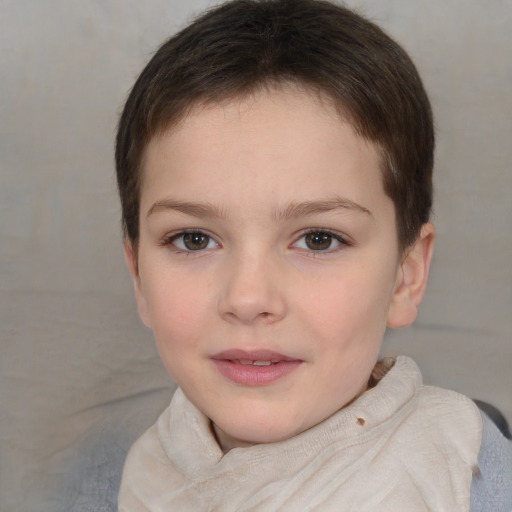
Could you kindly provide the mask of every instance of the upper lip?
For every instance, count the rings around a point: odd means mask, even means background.
[[[298,361],[299,359],[292,357],[270,350],[263,349],[259,350],[252,350],[233,349],[229,350],[223,351],[212,356],[212,359],[217,360],[228,360],[237,361],[241,360],[262,361],[280,362],[281,361]]]

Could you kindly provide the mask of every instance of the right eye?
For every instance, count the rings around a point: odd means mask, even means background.
[[[173,245],[178,250],[186,252],[193,251],[199,251],[218,247],[218,244],[206,233],[199,231],[193,231],[189,232],[184,232],[171,236],[166,243]]]
[[[295,247],[304,250],[319,253],[327,253],[334,252],[350,245],[342,236],[329,230],[323,229],[312,229],[303,234],[293,245]]]

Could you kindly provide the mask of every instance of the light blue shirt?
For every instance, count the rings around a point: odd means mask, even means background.
[[[483,435],[478,460],[479,473],[473,477],[471,489],[471,512],[512,512],[512,441],[505,438],[488,416],[481,411],[483,427]]]

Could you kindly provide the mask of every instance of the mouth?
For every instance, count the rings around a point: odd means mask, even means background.
[[[212,356],[212,360],[223,377],[237,384],[248,386],[260,386],[270,384],[286,377],[300,366],[303,362],[302,360],[290,357],[276,352],[264,350],[250,351],[246,351],[235,349],[221,352]]]
[[[278,362],[280,361],[276,361],[256,360],[257,361],[249,360],[236,360],[232,362],[234,362],[238,364],[246,365],[261,366],[268,366],[276,364],[280,363]]]

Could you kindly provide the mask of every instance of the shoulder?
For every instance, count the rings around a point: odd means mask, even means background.
[[[118,499],[119,512],[128,511],[132,512],[149,510],[147,504],[150,500],[152,495],[157,495],[161,490],[158,486],[159,480],[153,478],[155,474],[164,473],[167,460],[158,435],[158,423],[162,417],[168,415],[168,409],[166,409],[158,421],[141,436],[132,446],[129,451],[124,465]]]
[[[482,440],[478,460],[478,471],[473,479],[471,489],[471,512],[512,512],[512,441],[504,436],[486,414],[481,412],[483,429]]]
[[[418,394],[417,420],[419,425],[426,436],[434,438],[436,444],[439,444],[450,457],[459,456],[470,468],[476,468],[477,460],[482,438],[482,419],[478,407],[470,398],[456,392],[432,386],[423,386]]]
[[[419,369],[412,359],[400,355],[391,369],[376,387],[376,398],[383,403],[393,401],[395,396],[403,393],[403,389],[412,386],[412,390],[399,405],[394,414],[397,418],[401,418],[398,428],[402,445],[410,443],[409,449],[414,449],[414,446],[424,446],[427,458],[432,450],[439,450],[450,464],[461,464],[469,470],[468,493],[472,469],[476,468],[482,433],[482,421],[478,407],[471,399],[454,391],[424,384]],[[455,474],[459,473],[459,469],[454,469]]]

